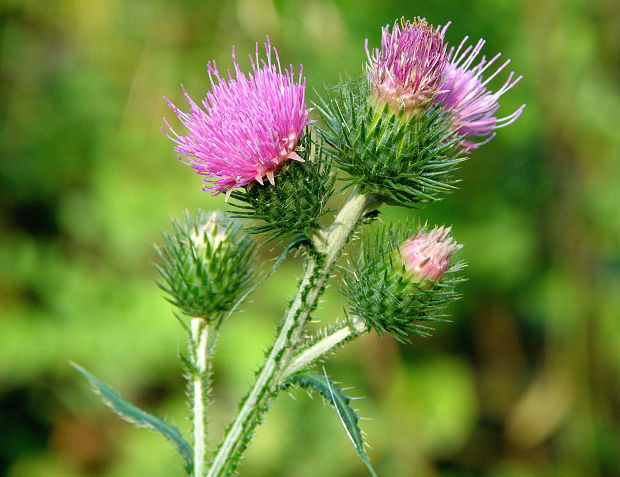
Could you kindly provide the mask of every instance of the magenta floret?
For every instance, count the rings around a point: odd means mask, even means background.
[[[390,30],[389,25],[382,29],[381,48],[370,51],[366,43],[366,49],[369,62],[368,67],[373,99],[378,104],[388,104],[398,110],[412,111],[429,103],[437,94],[447,60],[447,54],[443,39],[446,27],[434,27],[420,17],[411,22],[403,19],[396,21]]]
[[[487,88],[487,84],[494,78],[509,64],[510,60],[504,61],[488,78],[483,79],[482,75],[500,58],[499,53],[489,60],[482,56],[476,66],[472,65],[480,53],[485,42],[482,38],[475,46],[469,45],[463,49],[469,37],[465,37],[458,48],[451,47],[449,54],[449,62],[446,66],[442,83],[439,88],[442,92],[436,97],[436,101],[442,104],[452,115],[453,129],[462,138],[461,143],[464,152],[469,152],[490,141],[495,135],[495,130],[513,123],[521,114],[525,106],[521,106],[510,115],[500,118],[496,116],[499,105],[499,98],[518,83],[523,78],[511,72],[501,88],[494,93]],[[475,142],[473,138],[484,138],[479,142]]]
[[[425,280],[436,281],[445,273],[449,266],[450,258],[454,253],[462,248],[462,245],[456,243],[449,235],[451,227],[440,227],[434,229],[427,233],[423,231],[419,231],[416,235],[407,240],[400,248],[401,255],[406,269],[413,277],[415,281],[420,282]]]
[[[295,149],[305,127],[309,122],[309,110],[305,103],[305,79],[302,74],[302,67],[296,76],[292,65],[282,70],[277,50],[267,40],[264,44],[266,59],[259,58],[259,46],[257,42],[255,56],[250,55],[251,72],[246,74],[238,67],[233,46],[234,75],[229,71],[226,79],[221,76],[214,61],[207,64],[212,89],[198,106],[183,88],[184,95],[190,106],[188,112],[183,112],[167,99],[168,104],[188,131],[186,135],[179,135],[164,118],[168,130],[163,132],[176,143],[175,149],[181,161],[195,169],[196,173],[207,176],[205,188],[216,194],[223,192],[230,194],[232,189],[247,185],[255,180],[263,184],[265,177],[273,185],[275,172],[288,160],[301,160]]]

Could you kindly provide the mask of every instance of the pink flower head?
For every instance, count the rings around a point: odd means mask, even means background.
[[[174,136],[175,148],[180,160],[194,168],[197,174],[208,176],[205,187],[217,194],[225,191],[229,195],[232,189],[247,185],[255,180],[262,184],[265,177],[274,185],[274,173],[289,159],[302,160],[294,151],[305,126],[309,124],[308,113],[304,100],[305,82],[301,67],[298,77],[294,72],[292,65],[282,71],[277,51],[268,38],[264,46],[267,59],[259,59],[259,44],[257,43],[254,59],[250,54],[251,72],[247,74],[241,71],[236,60],[234,46],[232,52],[234,75],[229,71],[226,79],[221,77],[214,60],[207,64],[211,87],[200,107],[189,96],[183,87],[184,95],[190,106],[189,112],[183,112],[166,99],[188,132],[185,136],[177,134],[164,118],[166,126]]]
[[[447,25],[442,29],[428,24],[425,19],[417,18],[412,22],[403,19],[394,23],[390,32],[389,25],[382,29],[381,49],[374,49],[371,54],[368,48],[368,40],[366,40],[366,49],[369,62],[368,67],[373,99],[378,104],[388,104],[397,109],[411,112],[426,104],[436,96],[447,61],[447,54],[443,39]]]
[[[425,280],[436,281],[444,274],[449,265],[451,255],[462,248],[462,245],[456,243],[449,235],[452,227],[440,227],[434,229],[427,233],[420,231],[414,236],[409,239],[401,246],[400,251],[406,270],[411,273],[417,282],[422,282]]]
[[[461,51],[468,39],[466,36],[456,50],[452,47],[449,53],[449,62],[446,67],[442,83],[440,87],[441,93],[436,97],[435,101],[441,104],[452,113],[453,129],[462,139],[461,145],[464,152],[469,152],[490,141],[496,135],[495,130],[513,123],[521,114],[525,106],[524,104],[511,114],[502,118],[497,118],[495,114],[499,107],[499,98],[521,80],[522,76],[516,77],[512,71],[502,87],[495,92],[488,91],[486,85],[509,64],[510,60],[504,62],[487,78],[483,81],[482,74],[494,64],[501,54],[497,54],[489,61],[483,56],[478,64],[471,66],[479,54],[486,41],[480,39],[474,48],[470,45]],[[487,138],[480,142],[473,142],[474,137]]]

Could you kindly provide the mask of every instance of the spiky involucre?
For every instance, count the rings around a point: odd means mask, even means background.
[[[172,232],[163,232],[163,245],[156,247],[158,259],[155,267],[164,281],[157,283],[166,294],[168,300],[187,316],[204,318],[208,321],[216,320],[232,309],[255,280],[254,261],[255,245],[241,228],[239,222],[218,214],[215,227],[213,227],[213,216],[201,211],[192,216],[187,211],[181,220],[172,220]]]
[[[292,161],[284,165],[278,174],[278,183],[276,187],[253,183],[232,193],[233,205],[237,208],[230,213],[232,217],[258,220],[259,222],[245,228],[249,233],[267,233],[274,237],[297,235],[320,228],[319,218],[328,211],[326,207],[328,199],[332,196],[335,179],[325,155],[323,144],[320,139],[312,137],[309,127],[299,143],[299,154],[305,162]]]
[[[355,184],[360,184],[363,190],[377,194],[390,203],[414,208],[422,203],[441,199],[444,194],[455,189],[455,179],[453,173],[463,159],[456,134],[450,129],[451,121],[445,111],[437,105],[431,105],[425,110],[413,115],[392,112],[387,105],[379,110],[369,99],[369,85],[365,77],[358,80],[345,81],[336,87],[332,99],[321,101],[318,107],[327,128],[322,133],[331,149],[332,164],[351,175],[343,179]]]
[[[282,70],[277,50],[267,40],[264,46],[266,59],[260,59],[258,42],[254,58],[250,54],[251,72],[247,74],[240,70],[233,50],[234,75],[228,70],[228,78],[222,78],[214,61],[207,64],[212,88],[199,107],[184,90],[184,95],[190,106],[189,112],[183,112],[168,100],[171,108],[189,132],[185,135],[180,135],[164,120],[174,142],[180,160],[194,168],[196,173],[207,176],[205,188],[217,193],[224,192],[249,184],[255,180],[262,184],[266,177],[273,185],[275,172],[289,159],[298,160],[295,148],[304,128],[309,122],[308,116],[309,110],[305,104],[305,80],[301,69],[296,76],[292,65]]]
[[[407,341],[409,334],[428,335],[432,330],[431,323],[446,320],[445,307],[460,296],[455,290],[455,285],[460,279],[454,274],[464,266],[460,262],[452,265],[442,279],[435,282],[418,282],[412,279],[411,273],[407,269],[398,250],[402,242],[409,233],[406,226],[382,226],[362,237],[361,252],[349,270],[345,270],[343,276],[344,286],[343,291],[349,301],[349,314],[361,317],[368,327],[373,329],[380,335],[388,332],[401,341]]]

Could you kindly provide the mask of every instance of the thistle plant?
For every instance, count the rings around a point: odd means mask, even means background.
[[[516,121],[524,107],[498,119],[499,98],[521,80],[511,72],[500,89],[492,93],[487,84],[509,64],[505,60],[486,80],[483,75],[497,62],[499,54],[488,60],[480,56],[485,41],[467,47],[467,37],[454,49],[445,41],[449,24],[437,28],[418,18],[411,22],[402,20],[382,29],[381,48],[368,51],[368,61],[359,77],[341,81],[314,104],[321,122],[315,122],[305,101],[305,80],[301,68],[281,67],[279,55],[268,39],[250,55],[250,73],[243,72],[233,48],[233,71],[221,76],[214,61],[207,64],[211,87],[202,101],[194,102],[183,88],[188,107],[179,107],[166,100],[184,129],[165,121],[164,134],[171,139],[179,159],[204,177],[204,188],[214,195],[225,193],[229,210],[223,212],[186,214],[164,233],[155,264],[166,299],[178,310],[177,316],[188,337],[188,353],[182,358],[188,383],[193,432],[189,441],[174,427],[126,402],[119,394],[81,368],[105,403],[127,420],[161,433],[175,445],[185,462],[186,474],[195,477],[234,476],[256,429],[273,401],[285,391],[300,387],[316,392],[334,407],[348,435],[371,475],[377,475],[367,455],[357,417],[346,394],[324,374],[311,370],[340,347],[367,333],[390,334],[400,341],[409,341],[412,335],[430,335],[436,323],[446,319],[446,307],[460,296],[457,289],[463,264],[453,258],[462,246],[453,239],[451,227],[384,223],[378,218],[382,203],[418,208],[455,190],[458,166],[476,149],[493,138],[497,129]],[[272,275],[291,250],[302,252],[304,263],[296,294],[290,298],[268,352],[220,443],[209,441],[207,416],[211,399],[211,358],[217,351],[217,339],[240,304]],[[340,287],[347,302],[339,320],[326,323],[321,331],[312,334],[306,326],[335,270],[341,271]],[[277,238],[283,250],[270,273],[261,277],[254,262],[258,244]],[[327,202],[336,194],[344,194],[343,205],[332,214]],[[340,260],[344,247],[349,247],[348,260]],[[356,233],[362,240],[350,243]]]

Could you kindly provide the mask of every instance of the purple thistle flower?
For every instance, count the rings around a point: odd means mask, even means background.
[[[499,98],[519,82],[523,76],[514,78],[515,74],[511,72],[502,87],[495,92],[488,91],[486,85],[509,64],[511,60],[506,60],[487,78],[483,81],[482,74],[494,64],[501,54],[497,54],[489,61],[483,56],[476,66],[470,67],[480,53],[485,41],[481,39],[473,48],[470,44],[461,52],[469,37],[465,37],[458,48],[451,47],[449,54],[449,62],[446,66],[443,81],[440,87],[441,93],[436,97],[435,101],[441,104],[452,113],[453,129],[462,139],[461,145],[464,152],[469,152],[488,142],[495,137],[495,130],[513,123],[521,114],[525,106],[524,104],[511,114],[502,118],[497,118],[495,114],[499,107]],[[471,139],[476,137],[487,138],[480,142],[475,142]]]
[[[412,22],[403,19],[394,23],[390,33],[389,26],[382,28],[381,49],[374,49],[371,54],[366,39],[366,50],[369,62],[368,67],[373,99],[377,105],[388,104],[399,110],[411,112],[425,105],[436,97],[448,57],[443,40],[447,25],[442,29],[428,24],[425,19],[417,18]]]
[[[414,236],[409,239],[401,246],[400,251],[406,270],[411,274],[416,282],[422,282],[426,280],[435,281],[439,279],[445,272],[448,268],[451,255],[462,248],[463,246],[455,242],[449,235],[451,227],[440,227],[434,229],[427,233],[420,231]]]
[[[189,112],[182,112],[166,98],[170,107],[189,131],[185,136],[177,134],[164,117],[167,128],[175,136],[170,138],[176,143],[175,150],[179,155],[179,160],[195,169],[196,173],[207,176],[205,188],[213,191],[214,195],[224,192],[230,195],[232,189],[247,185],[255,180],[262,184],[265,177],[274,185],[274,173],[289,159],[303,161],[294,151],[306,125],[310,123],[304,99],[305,83],[301,68],[296,79],[292,65],[282,71],[276,47],[272,47],[268,37],[265,46],[266,60],[259,58],[259,43],[256,44],[255,58],[250,55],[252,71],[246,74],[241,71],[236,60],[234,46],[232,52],[234,67],[234,78],[229,69],[227,78],[222,78],[214,61],[207,64],[211,87],[202,103],[202,108],[191,99],[183,86],[184,95],[190,106]],[[164,135],[170,137],[164,129]]]

